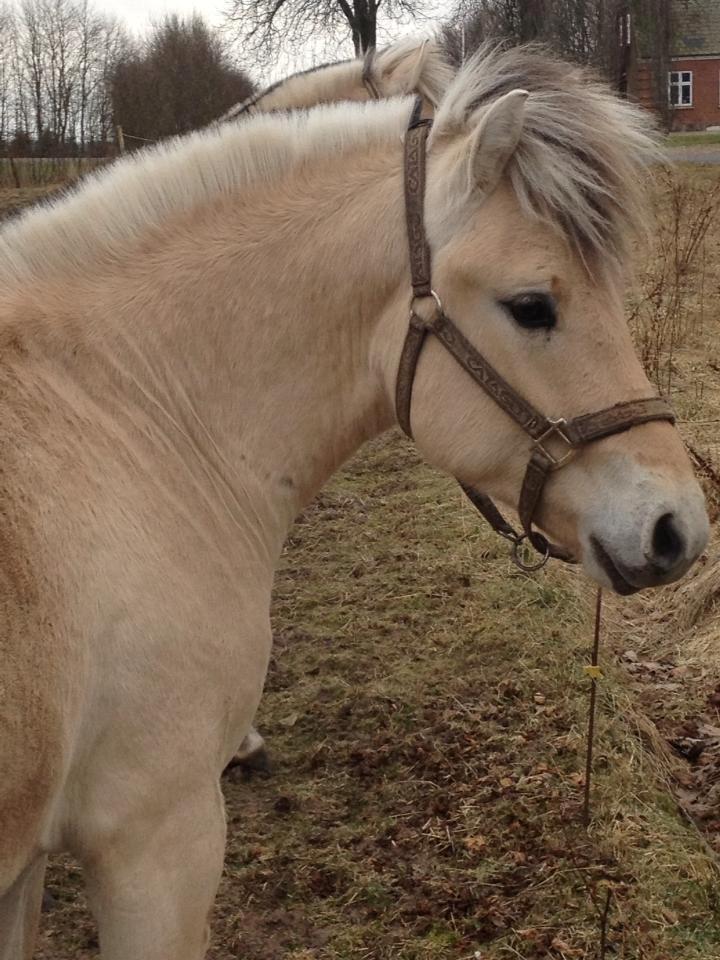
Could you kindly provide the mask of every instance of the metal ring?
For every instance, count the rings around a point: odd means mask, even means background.
[[[521,571],[528,573],[535,572],[545,566],[550,556],[550,544],[546,542],[544,554],[541,558],[533,563],[526,562],[521,556],[520,551],[528,537],[525,534],[517,539],[513,546],[511,553],[512,560]]]
[[[415,294],[411,295],[410,308],[410,318],[415,317],[424,324],[431,325],[432,321],[428,324],[422,316],[415,311],[415,302],[432,298],[435,302],[437,309],[436,317],[444,315],[444,309],[443,304],[439,296],[434,289],[431,289],[429,294],[420,296]]]

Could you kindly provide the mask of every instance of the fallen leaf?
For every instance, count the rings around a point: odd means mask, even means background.
[[[463,842],[466,849],[472,853],[478,853],[484,851],[487,845],[487,838],[482,835],[467,836]]]

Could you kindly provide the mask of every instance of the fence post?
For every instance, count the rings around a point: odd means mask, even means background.
[[[8,158],[12,175],[14,180],[16,189],[21,189],[21,185],[18,170],[15,163],[15,159],[11,153]]]
[[[116,140],[118,148],[119,153],[122,154],[125,152],[125,145],[123,129],[122,125],[117,125],[116,130]]]

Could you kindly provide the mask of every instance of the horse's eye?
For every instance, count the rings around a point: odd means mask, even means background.
[[[526,329],[550,329],[554,327],[556,322],[556,310],[555,303],[552,297],[543,293],[528,293],[520,295],[509,300],[503,301],[503,305],[510,313],[515,321],[522,327]]]

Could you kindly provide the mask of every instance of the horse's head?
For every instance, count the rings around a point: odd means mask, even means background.
[[[448,317],[516,391],[546,417],[572,419],[655,394],[636,356],[623,309],[624,272],[630,235],[642,222],[643,171],[656,154],[646,115],[576,69],[527,50],[484,52],[463,69],[442,102],[429,140],[425,224],[433,259],[432,283]],[[581,563],[594,579],[623,593],[673,581],[685,573],[705,546],[709,528],[704,503],[681,439],[671,422],[653,419],[577,446],[566,464],[550,473],[533,514],[536,524]],[[463,482],[517,507],[529,458],[538,448],[522,427],[470,377],[437,336],[425,338],[412,393],[412,432],[424,455]],[[545,444],[561,458],[569,450],[556,434]],[[416,310],[431,315],[437,308],[429,297]]]

